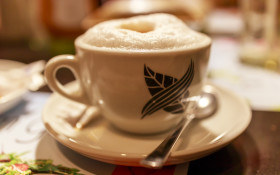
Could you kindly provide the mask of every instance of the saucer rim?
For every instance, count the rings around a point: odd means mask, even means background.
[[[63,97],[56,93],[53,93],[49,98],[46,103],[43,110],[42,115],[43,122],[48,133],[56,140],[63,145],[87,157],[104,162],[114,164],[129,166],[140,166],[139,161],[146,156],[146,154],[138,153],[131,153],[123,155],[119,152],[112,151],[95,148],[89,150],[91,147],[72,141],[66,136],[56,132],[49,124],[45,119],[47,115],[45,115],[48,108],[53,99],[58,98],[64,98],[64,100],[70,100]],[[212,153],[229,144],[233,140],[239,136],[246,130],[249,125],[251,121],[252,115],[251,109],[245,98],[241,97],[229,90],[207,81],[206,85],[212,86],[214,90],[222,94],[226,93],[230,95],[234,98],[234,101],[238,101],[238,105],[243,106],[245,113],[243,119],[242,127],[239,127],[239,131],[232,136],[223,137],[223,139],[210,144],[205,144],[199,147],[194,148],[190,148],[187,150],[178,150],[172,153],[166,164],[167,165],[177,164],[196,159],[200,158]],[[71,82],[68,86],[75,82]]]

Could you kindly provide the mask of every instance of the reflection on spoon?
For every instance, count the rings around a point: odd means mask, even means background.
[[[161,168],[167,160],[170,154],[172,149],[176,143],[178,139],[186,127],[190,124],[193,119],[203,119],[210,116],[214,114],[217,109],[217,100],[215,96],[215,95],[210,92],[209,93],[210,86],[206,86],[208,87],[204,87],[203,91],[199,100],[197,103],[197,107],[194,113],[188,114],[184,117],[180,123],[174,131],[174,132],[167,136],[167,137],[153,152],[148,155],[147,156],[147,157],[140,161],[140,164],[146,167],[151,168]]]

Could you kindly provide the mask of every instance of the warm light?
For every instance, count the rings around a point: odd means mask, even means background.
[[[149,5],[145,2],[147,1],[137,0],[131,0],[130,3],[130,8],[133,13],[140,13],[147,10],[149,7],[146,5]]]
[[[102,100],[100,100],[98,101],[100,105],[104,104],[104,101]]]
[[[209,103],[209,99],[205,98],[201,98],[199,101],[198,105],[202,108],[203,108],[209,105],[210,101]]]

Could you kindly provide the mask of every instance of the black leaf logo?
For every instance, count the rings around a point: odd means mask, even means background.
[[[159,73],[155,72],[151,69],[148,66],[144,65],[144,75],[146,84],[152,97],[144,106],[142,112],[142,119],[147,116],[161,109],[174,114],[181,113],[185,110],[183,104],[182,99],[188,97],[189,94],[188,89],[193,79],[194,75],[194,64],[192,60],[190,65],[189,65],[188,69],[181,79],[179,80],[173,77]]]

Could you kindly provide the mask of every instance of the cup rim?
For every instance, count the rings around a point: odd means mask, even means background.
[[[118,54],[122,54],[145,55],[159,55],[164,54],[162,55],[170,54],[179,53],[177,54],[183,53],[187,53],[185,52],[191,53],[196,52],[196,51],[210,47],[212,44],[212,39],[208,36],[206,34],[200,33],[203,35],[207,38],[206,42],[190,48],[186,48],[170,49],[149,50],[117,50],[93,46],[81,43],[81,41],[80,41],[83,35],[80,36],[76,38],[74,43],[76,48],[76,49],[80,49],[88,51],[92,51],[97,53],[110,54],[114,54],[114,55]]]

